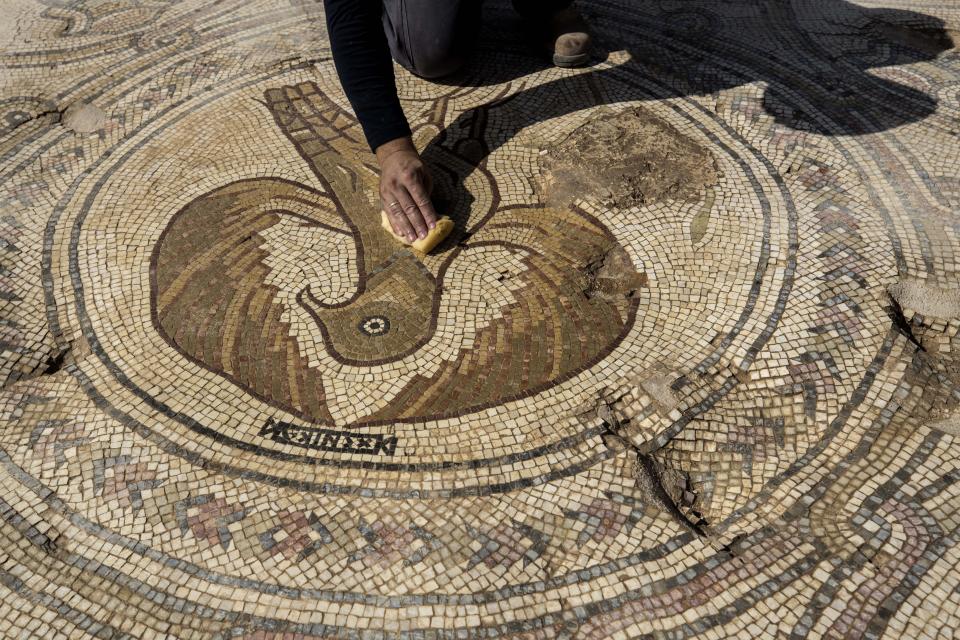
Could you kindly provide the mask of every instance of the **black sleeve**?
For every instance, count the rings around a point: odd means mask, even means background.
[[[381,21],[382,0],[324,0],[329,38],[335,66],[345,93],[362,127],[369,146],[374,150],[382,144],[394,139],[410,135],[410,129],[398,99],[390,51]]]

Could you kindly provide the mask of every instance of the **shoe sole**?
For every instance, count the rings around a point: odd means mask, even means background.
[[[583,54],[568,55],[553,54],[553,64],[558,67],[567,68],[580,67],[585,65],[589,60],[589,53],[581,53]]]

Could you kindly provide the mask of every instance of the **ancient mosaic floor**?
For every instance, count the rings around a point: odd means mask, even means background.
[[[457,222],[452,237],[426,259],[398,247],[379,228],[376,169],[335,77],[319,4],[297,0],[3,0],[0,40],[0,637],[9,638],[877,638],[951,638],[960,625],[960,64],[960,3],[950,0],[701,0],[597,0],[584,4],[603,50],[597,65],[581,70],[551,69],[521,43],[520,27],[508,6],[491,3],[477,61],[457,80],[432,84],[398,71],[403,103],[437,181],[436,203]]]

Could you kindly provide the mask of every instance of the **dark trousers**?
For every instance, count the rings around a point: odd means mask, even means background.
[[[424,78],[437,78],[450,74],[462,66],[474,47],[480,24],[482,0],[384,0],[383,23],[393,58],[401,65],[413,73]],[[552,14],[570,5],[573,0],[513,0],[514,8],[524,17],[533,20],[546,19]]]

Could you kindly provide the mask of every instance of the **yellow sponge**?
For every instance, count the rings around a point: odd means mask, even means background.
[[[412,242],[407,241],[404,237],[397,235],[393,230],[387,215],[384,211],[381,211],[381,220],[383,228],[400,243],[411,247],[417,251],[426,254],[428,253],[447,237],[453,229],[454,225],[450,217],[444,216],[438,219],[434,228],[429,230],[426,236],[422,239],[419,238]]]

